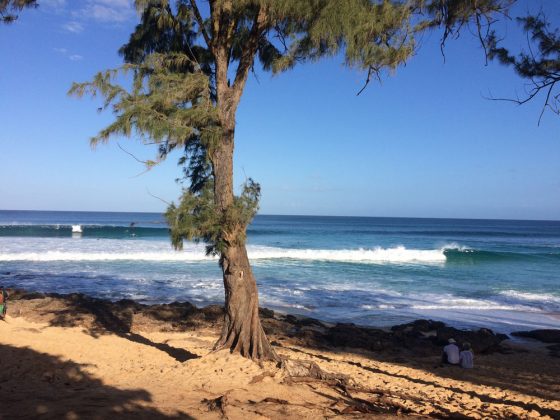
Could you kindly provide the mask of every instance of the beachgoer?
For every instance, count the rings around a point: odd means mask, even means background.
[[[6,314],[7,310],[7,300],[9,296],[8,292],[6,291],[4,287],[0,287],[0,318],[4,318]]]
[[[470,343],[466,342],[465,342],[462,347],[462,351],[461,351],[459,356],[460,360],[460,364],[462,368],[466,368],[468,369],[473,368],[474,364],[473,363],[474,356],[471,347]]]
[[[456,346],[456,341],[452,338],[450,338],[447,345],[443,348],[442,363],[455,365],[459,364],[459,349],[457,345]]]

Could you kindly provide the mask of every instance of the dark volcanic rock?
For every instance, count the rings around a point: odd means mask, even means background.
[[[399,331],[410,332],[428,332],[437,330],[446,326],[443,322],[430,320],[420,319],[409,323],[397,325],[390,328],[395,332]]]
[[[547,346],[548,351],[549,349],[549,354],[550,356],[560,358],[560,344],[555,344]]]
[[[7,289],[7,290],[9,294],[9,299],[12,300],[25,300],[42,299],[50,295],[47,294],[38,292],[27,292],[23,290],[15,289]]]
[[[560,343],[560,329],[541,329],[539,330],[525,331],[513,332],[512,335],[519,337],[531,338],[547,343]]]
[[[443,322],[421,319],[405,324],[397,325],[392,327],[393,341],[396,347],[403,347],[412,351],[416,354],[426,356],[435,354],[441,351],[440,347],[435,344],[433,340],[428,337],[431,335],[435,335],[437,330],[446,327]]]
[[[296,326],[300,327],[311,326],[323,328],[326,328],[325,324],[318,320],[313,318],[307,317],[297,317],[293,315],[289,314],[284,316],[284,321]]]
[[[308,346],[324,346],[325,342],[325,336],[322,332],[312,329],[305,328],[297,331],[298,332],[293,333],[293,337],[297,339],[301,344]]]
[[[199,310],[193,305],[187,302],[183,303],[178,302],[174,302],[169,304],[156,304],[145,307],[140,306],[137,304],[128,306],[129,309],[133,309],[136,314],[141,310],[143,314],[157,320],[165,322],[177,322],[187,318],[199,312]]]
[[[490,329],[482,328],[476,331],[464,330],[460,330],[450,327],[446,327],[437,329],[436,344],[441,345],[446,345],[450,337],[456,340],[459,346],[466,342],[470,343],[474,351],[480,353],[486,353],[499,350],[499,344],[508,337],[503,334],[494,334]]]
[[[259,314],[261,318],[265,318],[265,319],[274,317],[274,311],[267,308],[261,307],[259,307]]]
[[[352,324],[342,324],[340,323],[329,329],[325,337],[326,341],[331,345],[337,347],[343,347],[360,348],[370,350],[382,350],[392,346],[392,334],[381,330],[368,328],[362,328]]]
[[[122,299],[117,301],[116,300],[115,305],[118,307],[127,308],[135,310],[140,310],[143,306],[143,305],[133,300],[129,299]]]

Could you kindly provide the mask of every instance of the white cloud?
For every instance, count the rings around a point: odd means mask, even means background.
[[[131,0],[87,0],[85,5],[74,14],[84,19],[89,19],[105,23],[118,23],[126,21],[135,16],[135,10]]]
[[[62,30],[72,33],[80,33],[84,31],[88,22],[109,23],[120,23],[131,20],[136,18],[137,14],[134,5],[134,0],[40,0],[41,9],[60,15],[64,15],[68,17],[68,22],[62,25]]]
[[[79,61],[83,60],[84,56],[77,54],[70,54],[68,50],[65,48],[53,48],[53,49],[56,53],[60,54],[65,57],[72,61]]]
[[[69,32],[75,33],[79,33],[83,32],[84,28],[84,26],[80,23],[75,21],[71,21],[63,25],[63,29],[64,29]]]
[[[119,8],[128,8],[132,6],[132,1],[128,0],[93,0],[97,3]]]

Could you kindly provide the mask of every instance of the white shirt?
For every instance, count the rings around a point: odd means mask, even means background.
[[[473,353],[469,350],[465,350],[467,351],[461,351],[460,354],[460,363],[462,368],[473,368]]]
[[[443,352],[447,355],[447,362],[451,364],[458,364],[460,360],[459,351],[459,350],[458,346],[452,343],[447,345],[443,348]]]

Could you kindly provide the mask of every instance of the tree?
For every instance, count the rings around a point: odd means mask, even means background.
[[[512,0],[413,0],[406,2],[395,0],[209,0],[209,10],[201,10],[202,1],[180,0],[172,4],[167,0],[136,0],[142,20],[120,51],[127,63],[119,70],[132,75],[132,88],[127,90],[115,82],[119,69],[101,72],[90,82],[73,85],[69,93],[80,96],[86,94],[104,96],[103,108],[112,107],[116,120],[91,140],[93,145],[106,141],[113,135],[139,135],[147,143],[157,143],[160,155],[152,165],[176,148],[182,149],[187,185],[178,205],[171,205],[166,213],[174,246],[181,249],[184,240],[203,240],[207,245],[207,252],[220,256],[225,292],[225,318],[222,332],[215,349],[227,348],[249,358],[279,360],[263,330],[259,319],[258,292],[245,247],[247,227],[258,210],[260,186],[249,179],[238,196],[233,195],[233,159],[236,112],[249,74],[258,59],[265,71],[280,72],[293,68],[297,64],[314,61],[327,56],[343,55],[346,65],[367,72],[366,84],[384,70],[394,70],[414,53],[414,38],[420,32],[437,27],[445,28],[442,43],[450,36],[456,36],[461,28],[473,22],[481,39],[494,14],[506,12]]]
[[[512,66],[516,73],[523,78],[529,80],[529,87],[526,97],[508,100],[520,104],[527,103],[544,91],[545,99],[539,119],[539,123],[547,107],[555,114],[560,115],[560,92],[558,88],[560,80],[560,32],[558,28],[552,29],[544,14],[540,13],[536,15],[530,15],[516,20],[523,25],[523,30],[527,34],[528,44],[528,52],[522,51],[516,56],[504,47],[500,47],[498,38],[493,32],[489,38],[489,57],[497,60],[505,65]]]
[[[37,0],[0,0],[0,21],[7,24],[11,23],[17,19],[18,17],[17,13],[21,11],[25,8],[38,7]]]

